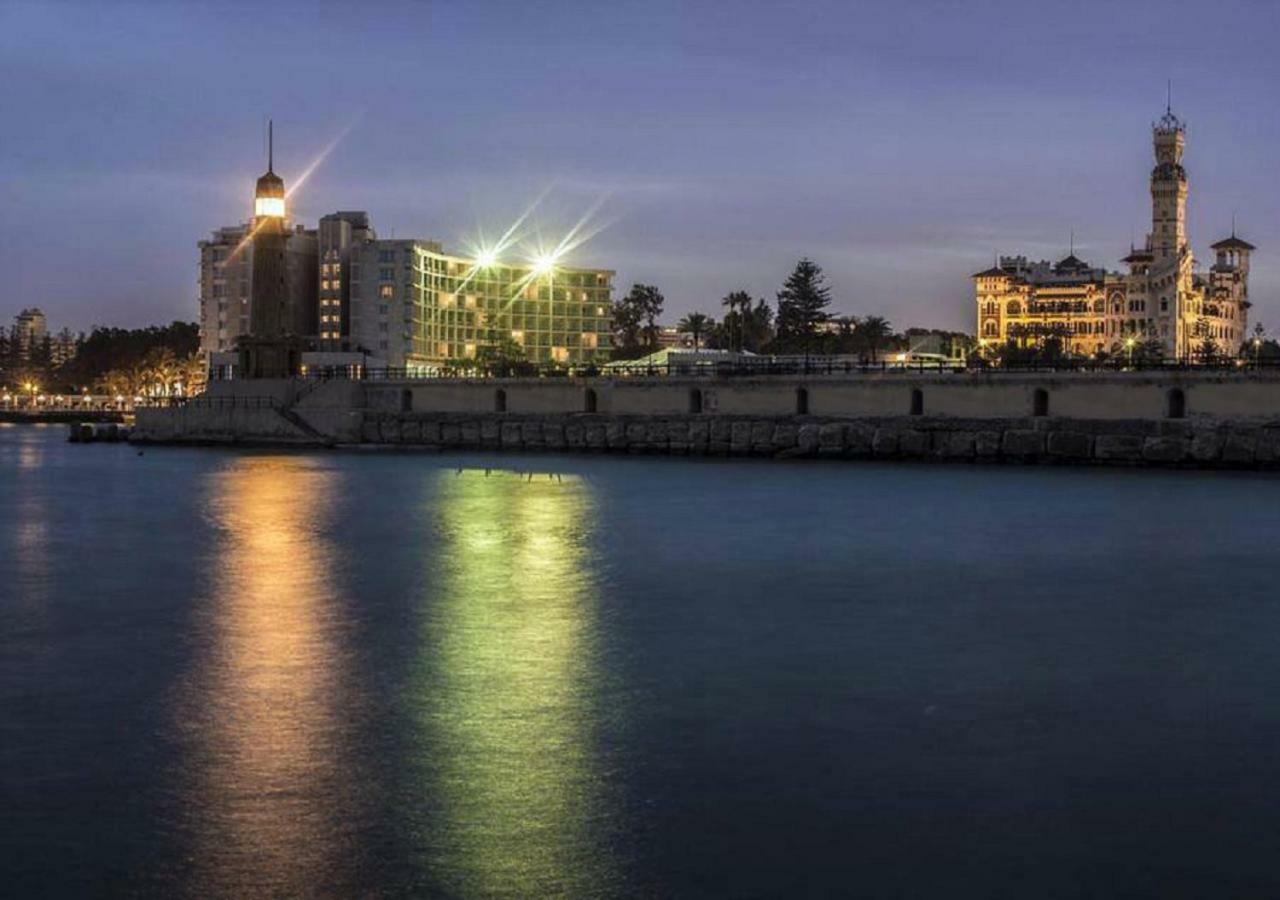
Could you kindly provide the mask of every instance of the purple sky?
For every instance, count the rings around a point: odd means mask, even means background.
[[[1166,77],[1174,80],[1174,110],[1187,121],[1191,237],[1203,259],[1237,213],[1240,233],[1259,246],[1253,288],[1256,318],[1280,332],[1280,105],[1280,4],[1273,0],[1024,2],[931,0],[501,2],[470,0],[388,3],[5,2],[0,5],[0,76],[5,84],[0,152],[0,261],[6,274],[0,319],[39,304],[55,326],[140,325],[196,316],[196,242],[213,228],[248,217],[253,180],[263,169],[262,122],[276,118],[277,169],[289,183],[348,125],[355,125],[294,197],[293,212],[309,223],[333,208],[369,210],[382,236],[436,238],[455,250],[479,231],[498,232],[549,187],[533,221],[552,239],[604,197],[595,221],[608,226],[569,260],[617,269],[619,294],[637,280],[661,286],[670,318],[696,308],[719,315],[719,298],[738,287],[771,298],[797,257],[808,253],[826,269],[838,312],[887,315],[894,324],[973,329],[970,273],[989,265],[994,250],[1055,258],[1065,255],[1073,226],[1079,255],[1114,268],[1149,219],[1150,122],[1163,112]]]

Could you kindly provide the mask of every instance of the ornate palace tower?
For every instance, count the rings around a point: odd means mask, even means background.
[[[1152,214],[1152,231],[1148,238],[1148,245],[1157,260],[1177,258],[1187,245],[1186,224],[1186,203],[1188,191],[1186,173],[1181,164],[1185,143],[1185,127],[1181,120],[1172,113],[1171,106],[1167,106],[1165,115],[1153,125],[1153,139],[1156,164],[1151,176]]]

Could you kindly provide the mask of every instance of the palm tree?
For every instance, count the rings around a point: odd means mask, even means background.
[[[733,325],[730,335],[730,347],[739,351],[743,349],[745,321],[751,310],[752,304],[752,298],[747,291],[738,290],[730,293],[720,301],[728,310],[726,317],[726,324],[732,321]]]
[[[873,363],[877,361],[878,350],[892,334],[891,326],[887,319],[879,316],[868,316],[857,323],[856,334],[860,341],[867,349]]]
[[[705,314],[694,312],[687,315],[677,323],[677,331],[691,333],[694,340],[694,350],[698,351],[700,344],[700,338],[709,328],[713,324],[711,319]]]

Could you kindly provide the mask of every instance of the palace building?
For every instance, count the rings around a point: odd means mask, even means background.
[[[1046,339],[1060,339],[1064,351],[1083,356],[1120,352],[1138,345],[1153,347],[1158,342],[1165,357],[1182,359],[1237,353],[1247,336],[1249,259],[1254,246],[1233,234],[1211,246],[1216,262],[1206,271],[1199,271],[1186,231],[1187,174],[1181,163],[1185,145],[1185,124],[1167,108],[1164,116],[1152,126],[1156,165],[1151,174],[1152,224],[1144,246],[1123,258],[1129,272],[1112,271],[1088,264],[1071,253],[1059,262],[1031,262],[1024,256],[1001,256],[993,267],[974,275],[978,336],[984,346],[1012,343],[1026,347],[1040,346]]]

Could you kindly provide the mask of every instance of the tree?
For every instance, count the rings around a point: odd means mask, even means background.
[[[724,319],[724,326],[730,349],[741,351],[744,347],[744,343],[746,319],[750,314],[753,302],[751,295],[745,291],[739,290],[732,292],[722,299],[721,303],[728,311]]]
[[[700,346],[700,337],[714,326],[714,322],[705,314],[694,312],[687,315],[677,323],[677,331],[684,333],[690,333],[694,341],[694,351],[698,350]]]
[[[635,283],[628,295],[615,302],[613,309],[614,329],[617,336],[615,358],[628,359],[640,355],[643,347],[649,352],[656,350],[658,329],[657,320],[661,314],[665,300],[660,291],[655,286]]]
[[[879,316],[867,316],[857,323],[854,333],[857,343],[866,353],[873,363],[877,361],[879,349],[893,336],[892,328],[888,320]]]
[[[801,350],[808,352],[818,327],[829,318],[825,310],[830,302],[830,289],[825,283],[825,277],[820,266],[805,256],[799,261],[777,295],[778,308],[776,340],[782,350]]]

